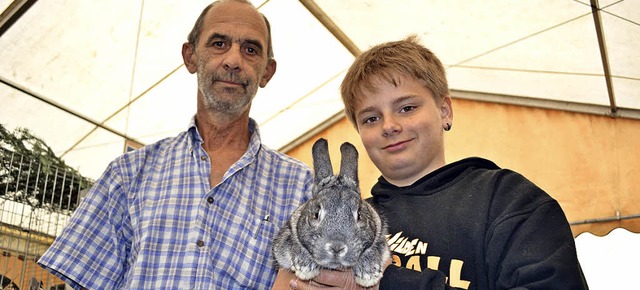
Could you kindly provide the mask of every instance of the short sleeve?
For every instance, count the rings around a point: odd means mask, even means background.
[[[39,260],[38,264],[60,278],[75,289],[79,289],[83,287],[90,289],[115,289],[120,282],[126,269],[125,261],[128,246],[123,237],[125,230],[126,197],[121,186],[122,182],[114,161],[94,185],[74,213],[66,226],[51,246]]]

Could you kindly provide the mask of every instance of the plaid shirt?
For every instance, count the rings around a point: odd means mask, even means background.
[[[208,155],[201,146],[203,142],[192,119],[189,129],[176,137],[167,139],[123,155],[112,162],[75,212],[60,236],[37,262],[75,288],[101,289],[271,289],[277,273],[269,259],[272,239],[294,209],[310,197],[313,177],[309,168],[304,164],[261,144],[257,125],[251,120],[252,135],[247,151],[225,174],[221,183],[213,188],[209,188],[210,163]]]

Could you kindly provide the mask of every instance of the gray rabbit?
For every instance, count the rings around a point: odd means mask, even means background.
[[[321,268],[338,269],[353,268],[356,283],[364,287],[369,287],[377,284],[382,276],[383,266],[390,255],[386,240],[387,231],[384,222],[371,205],[361,199],[357,174],[358,152],[352,144],[345,142],[340,148],[342,156],[339,174],[334,176],[326,139],[319,139],[313,144],[312,152],[315,175],[313,197],[294,211],[287,224],[282,227],[274,240],[272,252],[277,267],[294,271],[296,276],[303,280],[309,280],[317,276]]]

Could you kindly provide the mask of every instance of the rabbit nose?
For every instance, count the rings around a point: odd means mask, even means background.
[[[325,250],[330,254],[333,256],[337,256],[342,257],[347,253],[348,248],[346,244],[339,242],[335,242],[337,243],[329,243],[325,244]]]

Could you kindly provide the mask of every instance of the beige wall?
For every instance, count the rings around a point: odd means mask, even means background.
[[[50,289],[50,287],[64,284],[64,282],[52,274],[51,274],[37,265],[34,259],[20,256],[11,255],[4,251],[0,257],[0,277],[5,277],[5,279],[9,279],[14,283],[20,287],[20,289],[29,289],[30,283],[32,278],[35,278],[38,282],[42,282],[43,289]]]
[[[640,120],[628,119],[484,102],[454,99],[454,116],[453,129],[446,134],[446,157],[448,163],[470,156],[486,157],[501,167],[518,171],[538,185],[559,201],[570,222],[615,216],[617,209],[622,216],[640,214],[640,190],[637,185],[640,178]],[[336,166],[340,160],[339,145],[347,140],[357,146],[360,153],[359,171],[363,196],[369,196],[370,189],[379,176],[379,172],[368,158],[357,133],[346,119],[342,119],[327,129],[287,153],[312,166],[311,145],[316,139],[322,137],[328,139],[332,158]],[[635,232],[640,232],[640,218],[630,220],[572,226],[575,236],[586,230],[602,236],[615,227],[623,226]]]

